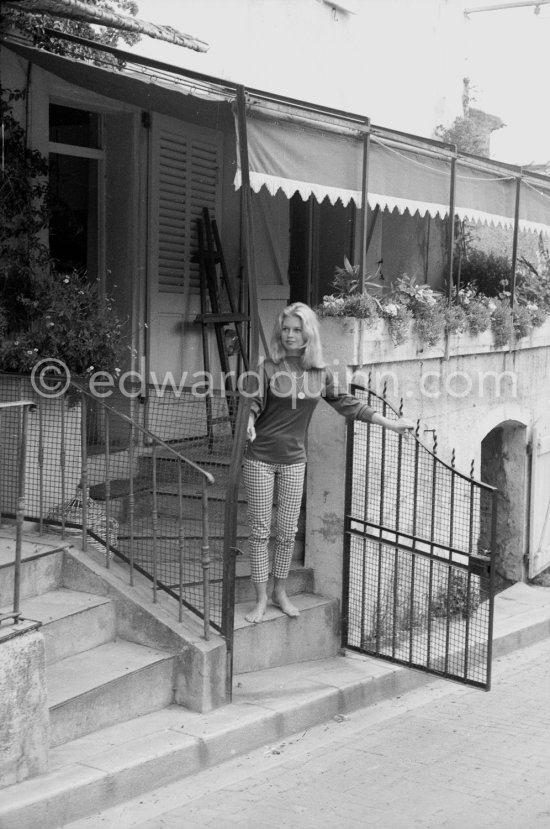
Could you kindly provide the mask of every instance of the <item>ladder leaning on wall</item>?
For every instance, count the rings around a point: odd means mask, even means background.
[[[209,452],[212,451],[214,437],[213,428],[217,423],[230,421],[233,429],[236,412],[236,401],[237,383],[229,362],[229,356],[236,353],[245,370],[248,370],[247,328],[250,321],[250,316],[237,310],[232,285],[227,268],[215,218],[210,217],[209,209],[204,207],[202,218],[197,219],[198,243],[198,252],[196,258],[199,264],[200,282],[200,313],[195,318],[195,322],[201,324],[204,371],[207,377],[211,378],[212,366],[209,332],[213,329],[215,337],[219,363],[224,379],[224,386],[228,402],[228,414],[215,417],[212,411],[212,403],[209,395],[205,396]]]

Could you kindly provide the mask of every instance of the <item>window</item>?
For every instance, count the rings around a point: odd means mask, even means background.
[[[104,269],[102,263],[103,236],[101,218],[101,187],[104,153],[101,147],[101,117],[98,113],[51,103],[49,114],[50,164],[49,175],[51,212],[49,230],[50,252],[60,271],[76,269],[88,273],[91,278],[102,278]]]

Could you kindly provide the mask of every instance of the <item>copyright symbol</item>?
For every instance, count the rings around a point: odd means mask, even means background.
[[[31,374],[31,383],[35,392],[41,396],[47,398],[56,398],[62,396],[68,388],[70,384],[71,375],[69,370],[63,361],[55,358],[44,358],[36,363],[33,368]]]

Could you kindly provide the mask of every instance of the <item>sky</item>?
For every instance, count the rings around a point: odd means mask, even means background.
[[[405,131],[427,133],[418,130],[409,94],[400,102],[395,94],[404,69],[412,74],[417,70],[419,87],[429,81],[427,66],[442,72],[442,51],[448,47],[449,57],[456,65],[456,77],[469,76],[473,91],[473,105],[501,118],[507,126],[493,133],[491,147],[492,158],[516,164],[541,163],[550,161],[550,122],[547,91],[550,75],[550,5],[542,6],[537,16],[532,7],[473,13],[467,21],[462,14],[463,9],[495,4],[497,0],[446,0],[455,15],[456,36],[451,43],[432,41],[428,47],[433,53],[425,53],[426,20],[420,13],[421,4],[428,4],[430,0],[385,0],[387,10],[390,4],[396,20],[393,43],[387,43],[387,62],[384,67],[389,102],[395,98],[395,110],[380,121],[376,113],[366,112],[376,123]],[[281,26],[272,33],[272,46],[282,44],[280,49],[265,50],[265,60],[276,58],[285,63],[285,49],[300,50],[300,44],[284,21],[289,2],[298,3],[306,0],[137,0],[140,17],[151,22],[167,24],[210,43],[207,67],[205,56],[144,37],[134,51],[211,74],[230,77],[227,67],[232,60],[238,63],[239,57],[232,48],[231,35],[224,27],[217,9],[221,3],[230,4],[236,28],[247,30],[246,8],[250,3],[277,2],[281,3]],[[232,77],[237,81],[266,89],[262,81],[266,75],[261,44],[249,43],[251,58],[248,66],[244,63],[247,77]],[[331,75],[345,74],[346,55],[327,55],[325,68],[329,90]],[[370,3],[371,14],[379,0],[348,0],[351,8]],[[325,103],[337,107],[337,87],[333,85],[333,95]],[[459,100],[455,90],[449,90],[449,100]],[[407,54],[401,44],[400,37],[407,40]],[[419,10],[416,20],[411,18],[411,9]],[[338,62],[338,69],[330,72],[333,60]],[[274,90],[289,95],[286,89]],[[346,100],[343,109],[350,106]]]
[[[533,7],[474,13],[466,23],[466,71],[477,91],[475,106],[500,117],[506,123],[507,127],[492,134],[492,155],[500,160],[521,164],[532,162],[541,163],[550,161],[550,117],[548,103],[548,93],[550,77],[550,4],[542,7],[536,16]],[[495,0],[474,0],[465,7],[495,4]]]

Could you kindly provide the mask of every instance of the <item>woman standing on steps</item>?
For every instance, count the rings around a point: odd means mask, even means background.
[[[243,469],[244,481],[247,493],[250,528],[251,577],[256,593],[256,605],[245,617],[248,622],[259,623],[267,608],[268,552],[274,489],[276,482],[278,499],[272,601],[288,616],[297,617],[299,613],[286,594],[286,581],[289,573],[302,497],[306,464],[306,434],[314,410],[322,396],[340,414],[346,418],[372,422],[402,434],[414,427],[408,419],[389,420],[349,394],[339,391],[332,373],[324,362],[317,317],[309,306],[298,302],[283,309],[276,321],[270,345],[270,357],[261,365],[258,392],[253,396],[247,431],[248,440]]]

